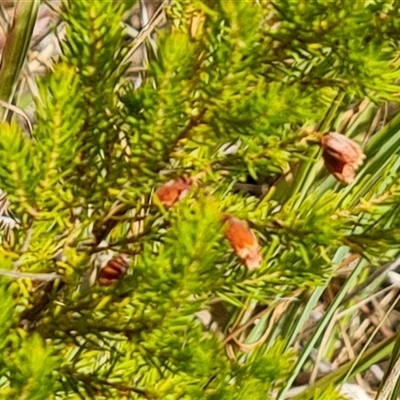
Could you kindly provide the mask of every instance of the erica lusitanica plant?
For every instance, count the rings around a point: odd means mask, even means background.
[[[174,0],[161,2],[157,15],[166,14],[163,27],[154,18],[132,39],[127,15],[136,7],[146,7],[146,2],[66,0],[59,3],[60,55],[53,59],[46,75],[36,78],[37,90],[29,96],[34,105],[33,132],[27,132],[8,108],[0,125],[0,188],[4,194],[0,254],[0,398],[27,399],[282,400],[301,372],[309,372],[312,350],[320,348],[322,336],[337,309],[354,304],[347,294],[367,280],[377,268],[400,254],[400,117],[398,113],[400,16],[400,1],[242,0]],[[309,387],[302,399],[342,399],[335,387],[369,366],[364,364]],[[305,333],[306,324],[324,292],[343,267],[351,263],[352,268],[322,318]],[[132,73],[132,57],[140,49],[147,55]],[[15,87],[2,96],[3,102],[15,102]],[[2,68],[16,68],[3,50]],[[16,25],[11,23],[7,38],[12,37]],[[25,41],[32,31],[25,29]]]

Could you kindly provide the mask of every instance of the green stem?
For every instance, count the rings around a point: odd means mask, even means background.
[[[8,103],[10,102],[14,94],[19,75],[27,54],[37,15],[40,4],[40,0],[35,0],[27,1],[19,0],[15,8],[13,20],[11,28],[7,35],[0,64],[0,99]],[[0,119],[4,119],[7,114],[7,110],[0,109]]]

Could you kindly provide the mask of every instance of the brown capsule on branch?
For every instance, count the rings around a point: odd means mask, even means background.
[[[247,222],[231,216],[229,215],[224,215],[223,220],[226,226],[225,236],[229,241],[234,251],[248,269],[253,270],[259,267],[262,261],[261,248],[257,238],[248,225]]]
[[[99,284],[103,286],[109,286],[119,281],[123,278],[127,271],[128,267],[128,261],[129,261],[127,257],[123,255],[120,255],[113,258],[107,262],[105,266],[101,269],[99,273],[98,280]]]
[[[355,179],[355,172],[362,164],[365,156],[358,144],[344,135],[336,132],[330,132],[325,134],[321,138],[320,143],[323,150],[323,156],[325,165],[329,172],[332,173],[337,180],[343,183],[349,184]]]
[[[193,180],[188,177],[182,177],[175,180],[172,180],[166,183],[157,190],[155,194],[158,198],[165,208],[170,208],[176,203],[181,200],[187,195],[191,188],[193,184]]]

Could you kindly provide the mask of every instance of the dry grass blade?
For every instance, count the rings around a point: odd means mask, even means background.
[[[29,273],[0,269],[0,276],[3,276],[12,279],[28,279],[40,281],[51,281],[59,279],[63,279],[63,276],[53,273]]]
[[[392,370],[391,370],[387,379],[380,392],[376,398],[376,400],[386,400],[390,398],[392,392],[394,387],[398,382],[400,378],[400,357],[399,357],[394,365]]]
[[[381,389],[376,398],[376,400],[386,400],[390,399],[394,388],[397,385],[400,378],[400,357],[398,357],[394,365],[390,371],[387,378],[384,383]]]
[[[32,138],[33,127],[29,118],[25,112],[19,108],[2,100],[0,100],[0,106],[1,106],[19,115],[23,118],[24,118],[27,123],[28,128],[29,132],[29,137]]]
[[[400,390],[400,336],[396,335],[397,339],[393,349],[391,359],[386,369],[386,372],[382,379],[376,399],[377,400],[393,400],[398,399],[399,394]]]
[[[170,2],[169,0],[165,0],[158,9],[155,13],[152,18],[149,22],[148,25],[143,28],[133,42],[130,50],[127,54],[125,59],[126,63],[130,58],[136,51],[139,47],[151,34],[164,17],[163,10]]]

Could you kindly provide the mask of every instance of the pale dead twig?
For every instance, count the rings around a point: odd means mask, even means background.
[[[232,339],[232,335],[235,336],[243,331],[241,330],[240,329],[237,333],[233,334],[235,332],[236,328],[242,320],[246,310],[248,308],[249,304],[249,299],[246,299],[245,302],[244,306],[241,309],[233,324],[229,329],[228,332],[230,332],[230,333],[223,343],[227,343]]]
[[[368,279],[364,282],[357,286],[354,290],[347,294],[343,300],[342,299],[341,305],[345,304],[346,303],[354,296],[366,288],[377,279],[378,279],[383,276],[389,271],[396,269],[400,264],[400,256],[393,261],[394,262],[389,262],[385,264],[381,267],[372,273]]]
[[[380,322],[383,320],[387,318],[388,317],[388,313],[386,312],[381,316],[380,317],[376,315],[373,311],[371,312],[368,307],[362,305],[361,310],[361,311],[365,313],[367,317],[371,322],[373,326],[379,327],[379,331],[381,332],[384,337],[389,337],[393,336],[394,332],[382,323]]]
[[[375,326],[379,325],[381,320],[385,318],[385,312],[381,310],[379,318],[370,313],[366,305],[371,302],[377,309],[377,302],[375,299],[388,291],[393,292],[393,284],[369,296],[368,298],[364,299],[351,307],[337,314],[336,320],[339,320],[348,314],[353,313],[357,310],[360,310],[368,313],[368,318],[364,319],[360,326],[358,328],[351,336],[351,340],[356,340],[351,349],[356,353],[361,344],[365,342],[366,333],[370,325]],[[340,365],[350,358],[346,355],[344,351],[341,351],[338,355],[332,365]],[[394,333],[383,324],[380,328],[381,333],[386,337],[390,336]],[[348,350],[347,355],[351,356]],[[347,350],[350,348],[346,345]],[[393,296],[390,297],[393,301]],[[345,340],[344,336],[342,340]]]
[[[383,297],[379,302],[380,307],[385,307],[391,305],[394,300],[397,296],[398,290],[398,285],[396,284],[394,284],[395,286],[396,287],[391,290],[390,290],[388,294]]]
[[[369,319],[364,319],[357,329],[354,331],[353,335],[353,339],[357,341],[354,344],[354,348],[358,348],[361,344],[365,342],[365,339],[368,333],[371,329],[372,323]]]
[[[105,217],[101,222],[101,225],[103,225],[106,223],[126,208],[126,205],[123,203],[119,203],[112,207],[108,213]]]
[[[355,354],[364,344],[368,335],[373,333],[374,328],[370,320],[366,319],[360,325],[355,332],[351,335],[351,340],[355,341],[352,346],[354,350]],[[335,359],[333,360],[332,364],[332,368],[336,369],[341,365],[349,361],[348,353],[345,348],[342,348]]]
[[[286,301],[281,303],[278,303],[273,312],[271,318],[267,328],[263,334],[259,339],[252,343],[244,343],[240,341],[235,337],[231,338],[242,351],[251,351],[255,348],[264,343],[270,334],[275,325],[275,323],[279,318],[287,309],[291,301]]]
[[[140,12],[141,26],[144,27],[148,26],[150,21],[149,20],[149,14],[147,9],[146,2],[145,0],[139,0],[140,8]],[[148,61],[148,54],[147,49],[144,45],[143,52],[143,58],[142,62],[147,63]]]
[[[382,110],[383,109],[379,108],[376,113],[374,118],[369,128],[367,133],[364,138],[362,144],[363,149],[369,140],[371,136],[375,131],[381,119],[382,115]]]
[[[353,371],[353,370],[365,353],[373,340],[385,322],[387,318],[400,301],[400,295],[399,295],[388,310],[387,311],[384,317],[378,324],[374,329],[372,333],[368,335],[368,338],[364,346],[357,356],[353,361],[353,365],[352,366],[348,371],[346,375],[343,380],[343,381],[347,381],[347,380]],[[384,398],[380,399],[383,400]]]
[[[224,339],[224,343],[226,344],[235,338],[241,333],[249,327],[254,324],[255,321],[260,318],[271,312],[281,304],[283,304],[279,302],[267,307],[252,317],[247,321],[243,324],[237,327],[239,323],[243,318],[244,313],[247,307],[243,307],[233,325],[230,331],[228,336]],[[296,290],[291,298],[285,298],[285,303],[289,303],[299,296],[303,290]]]
[[[332,336],[332,332],[336,323],[337,319],[337,310],[334,315],[332,317],[329,323],[329,324],[326,328],[325,333],[322,338],[321,345],[319,346],[315,361],[314,362],[314,367],[310,375],[309,383],[311,384],[315,382],[317,378],[319,369],[319,366],[322,361],[325,349],[327,348],[328,343]]]
[[[236,362],[236,355],[234,351],[233,346],[231,344],[227,344],[226,347],[226,349],[227,355],[230,360],[235,360]]]
[[[338,314],[338,319],[339,319],[348,314],[353,312],[358,309],[362,306],[369,303],[372,299],[376,298],[389,291],[393,290],[393,288],[397,286],[394,284],[391,285],[386,287],[382,289],[377,292],[372,294],[368,297],[364,299],[345,309]]]
[[[340,330],[341,334],[349,359],[353,359],[356,357],[356,353],[353,347],[350,339],[343,324],[340,324]],[[363,380],[360,374],[357,374],[356,377],[357,382],[361,388],[362,386],[363,388]]]
[[[363,332],[362,336],[358,335],[358,340],[353,343],[352,347],[356,355],[359,351],[363,351],[367,339],[370,335],[374,335],[375,329],[373,325],[371,324],[369,320],[365,320],[366,324],[361,324],[360,327],[366,327]],[[338,368],[342,365],[352,360],[348,358],[346,349],[342,349],[338,355],[335,360],[331,364],[333,370]],[[354,339],[355,335],[354,336],[350,339]]]
[[[248,321],[242,325],[241,325],[236,329],[237,326],[243,315],[244,309],[244,307],[240,312],[240,313],[229,334],[224,340],[225,344],[234,339],[238,335],[248,328],[249,327],[254,323],[254,321],[271,312],[276,305],[270,307],[268,307],[258,313]]]
[[[379,299],[379,302],[376,298],[372,298],[371,300],[371,304],[373,307],[377,315],[378,319],[380,319],[384,317],[385,312],[383,308],[384,308],[384,306],[381,302],[381,299]],[[389,293],[390,294],[392,291]]]
[[[7,12],[2,4],[0,4],[0,26],[2,27],[2,31],[8,31],[10,28],[11,22],[11,18]]]
[[[136,51],[139,47],[145,40],[145,39],[149,37],[159,23],[160,23],[164,16],[162,11],[170,2],[170,0],[164,0],[149,22],[147,26],[143,27],[143,28],[134,40],[131,48],[126,55],[123,62],[127,62],[130,58]]]
[[[0,269],[0,276],[9,277],[7,278],[14,279],[29,279],[41,281],[51,281],[59,279],[64,279],[63,276],[55,273],[35,273],[21,272],[2,269]]]
[[[21,247],[21,253],[23,253],[27,252],[32,239],[33,231],[33,227],[31,223],[31,226],[28,228],[25,239]]]
[[[23,78],[26,79],[26,82],[28,89],[32,96],[38,98],[39,96],[39,92],[37,83],[33,77],[32,77],[28,67],[26,67],[23,71]]]

